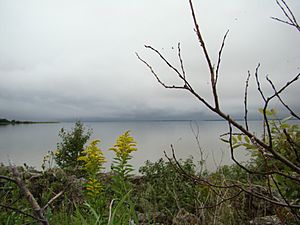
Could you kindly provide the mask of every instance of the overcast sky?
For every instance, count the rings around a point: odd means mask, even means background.
[[[201,103],[197,102],[191,95],[183,91],[167,90],[160,86],[147,68],[137,59],[135,52],[148,61],[168,84],[178,84],[176,77],[152,52],[144,48],[144,44],[151,45],[159,50],[177,66],[178,62],[176,49],[177,43],[181,43],[183,57],[188,78],[201,95],[211,99],[208,70],[194,32],[188,0],[60,0],[0,0],[0,117],[23,120],[108,119],[135,119],[210,118],[210,114]],[[223,55],[222,66],[220,70],[219,93],[221,100],[221,106],[225,112],[237,115],[243,111],[243,102],[244,84],[248,69],[253,74],[258,63],[262,63],[260,73],[266,94],[273,93],[263,78],[268,74],[278,88],[300,71],[300,34],[293,28],[270,19],[271,15],[285,19],[275,0],[196,0],[195,5],[196,13],[212,60],[216,63],[219,48],[224,34],[230,29]],[[290,87],[284,98],[298,113],[300,108],[298,97],[300,93],[299,82]],[[262,102],[257,93],[253,77],[250,82],[249,105],[251,113],[255,115]],[[300,0],[287,0],[297,18],[300,20]]]

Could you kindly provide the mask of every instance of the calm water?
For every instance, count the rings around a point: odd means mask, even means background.
[[[200,121],[196,122],[180,121],[174,121],[170,122],[88,122],[84,123],[86,128],[90,128],[94,131],[91,139],[101,139],[100,147],[108,160],[106,167],[109,168],[112,157],[112,152],[108,150],[114,144],[117,137],[127,130],[131,130],[131,133],[137,142],[138,151],[133,154],[132,164],[137,168],[144,164],[145,160],[155,161],[164,156],[163,150],[170,154],[171,150],[170,145],[174,146],[178,158],[186,158],[192,155],[196,161],[200,159],[200,152],[193,132],[191,126],[196,130],[198,125],[200,142],[202,148],[207,158],[207,168],[210,170],[215,169],[217,164],[231,164],[230,156],[228,146],[220,140],[219,135],[228,132],[227,123],[222,121]],[[14,125],[0,126],[0,161],[6,164],[10,161],[15,164],[21,164],[25,163],[40,169],[42,158],[48,151],[56,149],[56,143],[60,140],[58,136],[59,130],[63,127],[68,130],[75,125],[72,123],[59,123],[57,124],[40,124]],[[255,121],[251,124],[254,130],[260,131],[261,122]],[[239,159],[245,159],[245,154],[238,154]]]

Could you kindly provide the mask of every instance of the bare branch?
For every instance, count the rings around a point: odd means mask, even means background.
[[[178,42],[178,56],[180,63],[182,74],[183,78],[186,79],[186,76],[184,68],[183,61],[181,54],[180,42],[179,44]]]
[[[300,205],[290,205],[290,206],[285,203],[281,202],[276,199],[275,200],[273,199],[268,198],[267,196],[263,195],[260,193],[253,191],[249,191],[241,186],[239,186],[240,189],[249,194],[253,196],[266,201],[274,204],[279,206],[286,207],[291,207],[296,209],[300,209]]]
[[[174,72],[178,75],[179,79],[180,77],[183,81],[184,77],[170,62],[157,50],[151,46],[147,45],[145,45],[145,48],[151,49],[153,51],[158,55],[159,55],[160,58],[174,71],[176,71]]]
[[[2,175],[0,175],[0,179],[4,179],[10,181],[14,183],[17,183],[15,179]]]
[[[164,150],[164,154],[165,156],[171,164],[176,170],[178,172],[187,178],[196,183],[205,185],[216,188],[233,188],[237,186],[235,185],[229,185],[225,186],[213,184],[211,183],[207,180],[197,176],[187,173],[182,167],[178,161],[176,157],[174,149],[172,145],[171,144],[172,155],[172,159],[168,156]],[[174,164],[172,161],[173,158],[175,165]]]
[[[30,204],[32,209],[33,209],[35,217],[37,217],[39,222],[39,224],[44,225],[49,225],[49,224],[45,216],[44,215],[43,209],[40,207],[38,203],[21,178],[19,172],[16,167],[11,165],[11,167],[12,173],[16,182],[16,183],[23,194],[24,196]]]
[[[294,26],[294,23],[289,22],[278,18],[276,17],[272,17],[270,18],[279,22],[284,23],[291,26]]]
[[[192,121],[190,123],[190,127],[194,136],[196,140],[197,145],[200,155],[200,173],[201,175],[205,166],[205,161],[207,158],[208,157],[204,157],[204,153],[200,143],[199,131],[200,132],[198,123],[195,120],[194,122],[196,129],[195,131]]]
[[[286,11],[287,8],[290,13],[291,11],[289,9],[289,8],[285,2],[286,1],[282,0],[281,1],[284,5],[286,8],[283,7],[278,0],[276,0],[277,5],[278,5],[288,20],[292,23],[294,23],[294,22],[290,17]]]
[[[283,194],[278,184],[272,175],[270,176],[272,180],[275,185],[277,190],[279,193],[281,197],[288,206],[287,208],[289,208],[298,219],[300,219],[299,213],[296,211],[295,210],[288,201]]]
[[[282,104],[290,113],[290,114],[299,120],[300,120],[300,117],[285,103],[281,98],[279,94],[281,93],[289,86],[297,80],[298,80],[298,79],[300,75],[300,72],[297,76],[290,81],[288,81],[278,92],[276,89],[274,84],[273,83],[268,77],[266,78],[267,80],[270,84],[274,92],[274,93],[275,94],[270,97],[271,99],[275,97],[276,96]]]
[[[289,81],[280,89],[273,95],[270,97],[271,99],[280,94],[288,87],[292,84],[299,79],[300,75],[300,73],[298,73],[293,79]]]
[[[266,99],[261,88],[259,79],[258,74],[260,66],[260,62],[256,68],[255,73],[256,82],[258,90],[261,95],[261,96],[266,103]]]
[[[217,191],[212,188],[219,188],[224,189],[233,188],[237,188],[243,191],[244,192],[249,194],[255,197],[269,202],[279,206],[285,207],[289,207],[297,209],[300,209],[300,205],[295,205],[289,204],[289,205],[285,203],[280,201],[279,199],[275,199],[275,197],[270,198],[265,195],[255,191],[251,190],[251,191],[247,190],[247,189],[246,185],[239,182],[234,181],[233,184],[229,185],[219,185],[211,183],[210,181],[205,179],[188,173],[182,168],[175,155],[175,152],[173,147],[171,144],[172,153],[172,159],[166,154],[165,150],[164,154],[171,164],[176,170],[178,172],[189,179],[190,179],[194,182],[200,184],[205,185],[211,188],[212,191],[216,192]],[[171,162],[173,158],[175,165]],[[261,187],[263,186],[256,185],[254,186]]]
[[[136,53],[137,56],[140,61],[142,62],[149,68],[151,72],[160,84],[164,87],[170,89],[185,89],[185,87],[183,86],[167,85],[162,81],[161,81],[159,77],[151,66],[144,60],[137,54],[139,53]]]
[[[250,72],[248,70],[248,76],[246,80],[244,102],[245,113],[244,117],[245,123],[245,127],[240,123],[236,121],[220,109],[217,88],[217,84],[219,76],[219,72],[223,50],[228,32],[224,35],[218,56],[217,68],[215,70],[212,63],[195,15],[195,11],[191,0],[189,0],[189,3],[196,34],[202,50],[204,54],[207,65],[209,69],[209,73],[211,82],[212,94],[214,100],[214,104],[211,104],[193,89],[186,78],[186,76],[181,55],[180,43],[178,46],[178,57],[180,62],[181,72],[174,66],[157,50],[150,46],[144,46],[147,48],[155,52],[177,75],[185,84],[182,86],[170,86],[161,81],[159,77],[148,63],[143,60],[137,55],[140,60],[147,66],[160,84],[166,88],[174,88],[187,90],[210,110],[228,122],[230,131],[229,144],[230,142],[232,160],[245,171],[250,174],[259,174],[265,176],[275,174],[288,178],[299,183],[300,181],[298,175],[300,174],[300,170],[299,166],[291,161],[273,148],[273,142],[271,133],[271,129],[267,115],[269,104],[274,97],[278,97],[282,102],[284,104],[279,95],[292,83],[296,81],[300,75],[299,73],[294,79],[290,81],[279,90],[277,91],[274,85],[272,86],[275,93],[274,95],[267,97],[264,93],[259,80],[259,72],[260,64],[257,65],[255,72],[255,76],[257,88],[264,102],[263,114],[268,140],[260,139],[253,131],[249,131],[248,120],[248,89],[250,76]],[[237,161],[234,156],[232,138],[233,133],[231,129],[234,127],[249,138],[262,154],[267,155],[273,159],[282,163],[291,169],[291,175],[281,171],[275,166],[269,169],[266,162],[266,172],[252,171]],[[253,196],[284,207],[300,208],[298,205],[290,205],[280,199],[276,199],[269,190],[270,196],[264,196],[262,193],[250,192],[244,188],[248,185],[233,182],[233,185],[220,185],[212,184],[209,180],[186,173],[177,160],[174,151],[173,146],[171,146],[174,163],[173,164],[181,174],[200,184],[206,185],[213,189],[218,188],[238,188]],[[281,0],[284,6],[280,5],[278,1],[277,2],[289,20],[290,24],[297,23],[291,11],[285,3],[284,0]],[[170,163],[172,159],[165,154]],[[291,16],[288,15],[289,12]],[[269,189],[271,189],[270,184]]]
[[[295,23],[296,25],[297,23],[297,21],[293,13],[287,4],[284,0],[281,0],[282,4],[283,3],[290,14],[290,17],[287,17],[291,20],[290,21]],[[277,0],[277,4],[278,2],[278,0]]]
[[[269,98],[267,99],[264,94],[261,88],[260,82],[259,79],[259,72],[260,62],[256,68],[255,72],[255,76],[256,80],[257,88],[261,96],[265,103],[264,105],[263,112],[264,123],[266,128],[267,128],[267,132],[268,142],[267,146],[269,147],[265,148],[272,152],[272,154],[274,154],[273,151],[274,152],[272,148],[272,139],[270,127],[267,115],[267,112],[268,104],[271,99]],[[264,131],[264,140],[265,138],[265,129]]]
[[[229,142],[231,155],[231,159],[240,167],[244,170],[248,172],[249,174],[253,174],[253,171],[250,170],[241,164],[236,160],[234,156],[234,151],[233,153],[234,149],[232,139],[232,126],[230,122],[228,123],[229,127]]]
[[[151,72],[159,83],[164,87],[170,89],[185,89],[187,90],[199,100],[203,103],[210,109],[215,112],[216,111],[218,111],[211,105],[195,91],[194,90],[188,81],[180,74],[178,70],[169,63],[162,55],[159,51],[155,49],[150,46],[149,46],[145,48],[149,48],[158,54],[169,67],[176,72],[180,79],[184,82],[184,86],[167,85],[162,81],[161,80],[158,75],[154,70],[151,65],[150,65],[144,60],[140,57],[138,53],[136,53],[137,56],[139,60],[145,64],[150,70]]]
[[[228,201],[232,200],[236,198],[242,193],[243,193],[243,190],[239,190],[241,191],[238,191],[238,193],[230,197],[223,199],[222,197],[222,200],[213,205],[206,206],[197,208],[198,209],[203,209],[214,208],[221,205],[222,204],[227,201]]]
[[[219,75],[219,71],[221,60],[222,52],[225,45],[225,41],[227,36],[229,32],[229,31],[228,29],[223,38],[223,39],[220,50],[219,49],[218,60],[216,71],[215,85],[217,85],[217,83]]]
[[[231,124],[229,122],[229,132],[221,135],[222,136],[230,135],[229,136],[229,144],[231,152],[231,157],[234,162],[240,167],[244,170],[248,172],[250,174],[252,174],[266,176],[274,174],[277,174],[284,177],[294,181],[300,184],[300,180],[299,177],[292,176],[288,174],[286,174],[278,170],[270,170],[268,169],[264,172],[258,171],[254,171],[247,168],[241,164],[235,159],[233,150],[232,136],[235,135],[241,135],[241,133],[233,133]]]
[[[268,104],[270,100],[269,97],[268,99],[265,103],[263,110],[264,125],[266,128],[267,133],[268,141],[269,150],[272,151],[273,151],[273,144],[272,139],[271,128],[269,122],[268,115],[267,117]]]
[[[290,145],[294,152],[296,156],[297,161],[300,163],[300,157],[298,151],[299,148],[300,150],[300,146],[292,140],[291,136],[290,136],[286,130],[285,128],[283,131],[283,132],[285,135],[287,139],[287,141]]]
[[[49,206],[49,205],[53,204],[51,203],[53,202],[58,198],[65,192],[63,190],[61,191],[48,201],[46,205],[42,208],[43,211],[47,209]]]
[[[0,203],[0,207],[2,207],[16,212],[20,214],[22,214],[28,217],[30,217],[38,221],[40,220],[40,219],[36,217],[21,210],[7,205],[4,205]]]
[[[184,86],[167,85],[161,81],[159,77],[148,63],[139,57],[140,56],[136,53],[139,60],[143,62],[150,70],[160,84],[166,88],[173,89],[183,89],[187,90],[212,111],[214,112],[224,119],[229,122],[235,127],[250,138],[254,140],[257,144],[274,155],[274,157],[285,164],[299,174],[300,174],[300,168],[282,155],[272,149],[272,143],[269,139],[269,144],[267,144],[261,140],[248,130],[240,124],[234,120],[228,115],[227,115],[218,108],[211,105],[202,97],[194,90],[187,80],[183,78],[183,77],[176,68],[171,65],[158,51],[150,46],[146,47],[149,48],[156,52],[170,68],[172,68],[184,82]],[[269,138],[271,140],[270,129],[268,122],[268,119],[266,115],[266,110],[270,99],[266,99],[260,87],[260,84],[258,78],[258,70],[261,64],[258,64],[255,74],[259,91],[265,101],[264,114],[265,121],[268,128]],[[218,99],[217,95],[213,94],[216,98],[214,99]]]
[[[247,117],[248,113],[247,98],[248,94],[248,90],[250,75],[250,71],[248,71],[248,75],[245,83],[245,87],[244,102],[244,119],[246,130],[249,130],[248,123],[248,119]]]
[[[275,20],[289,25],[295,27],[300,33],[300,27],[293,13],[287,4],[284,0],[280,0],[281,2],[281,3],[277,0],[276,1],[277,5],[278,5],[283,13],[289,21],[287,21],[274,17],[270,17]],[[280,4],[282,3],[283,5]]]
[[[211,80],[212,89],[215,105],[215,109],[219,109],[219,103],[217,91],[215,84],[215,79],[214,68],[211,60],[209,56],[208,51],[205,44],[204,40],[200,31],[199,25],[197,21],[193,5],[192,0],[189,0],[189,3],[191,11],[194,24],[196,33],[197,36],[201,47],[205,56],[205,58],[209,68]]]

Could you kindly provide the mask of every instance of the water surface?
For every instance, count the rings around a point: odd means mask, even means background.
[[[127,130],[130,130],[132,135],[137,142],[138,151],[133,153],[134,158],[131,161],[135,168],[141,167],[146,160],[155,161],[164,156],[164,150],[170,155],[171,151],[170,145],[173,145],[178,158],[186,158],[192,156],[196,161],[200,159],[200,153],[192,126],[197,134],[197,125],[199,129],[199,137],[201,148],[206,157],[207,167],[210,171],[220,164],[228,164],[232,163],[229,152],[228,145],[221,141],[219,136],[224,133],[228,132],[227,122],[221,121],[199,121],[195,122],[183,121],[149,121],[145,122],[88,122],[84,123],[86,128],[92,129],[93,133],[91,139],[101,139],[100,147],[108,160],[106,167],[109,168],[113,156],[111,151],[107,150],[115,143],[116,138]],[[18,165],[25,163],[34,167],[40,168],[43,157],[47,152],[56,149],[56,143],[60,140],[58,136],[59,130],[63,127],[68,130],[74,127],[74,123],[58,123],[56,124],[27,124],[0,126],[0,161],[6,164],[10,161]],[[262,122],[254,121],[250,123],[255,130],[259,131]],[[238,151],[237,155],[241,160],[245,160],[245,152]]]

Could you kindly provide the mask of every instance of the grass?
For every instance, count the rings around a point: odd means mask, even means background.
[[[193,181],[176,172],[172,163],[161,160],[154,162],[147,162],[140,169],[141,176],[135,176],[130,179],[131,189],[120,199],[111,190],[113,174],[100,174],[98,178],[104,186],[100,195],[92,198],[86,195],[83,187],[84,179],[69,175],[59,168],[50,169],[41,174],[29,169],[22,168],[22,173],[30,190],[41,205],[45,205],[49,199],[61,190],[64,190],[64,194],[52,203],[45,212],[50,224],[100,224],[112,225],[123,224],[221,224],[246,224],[257,216],[273,215],[275,212],[270,205],[254,203],[246,194],[237,195],[234,199],[222,202],[222,199],[230,198],[239,192],[235,189],[225,189],[211,188]],[[180,162],[181,166],[190,174],[204,177],[215,181],[219,184],[226,183],[230,179],[246,179],[243,173],[238,166],[225,166],[213,173],[203,172],[197,175],[196,166],[191,158]],[[1,204],[20,209],[28,214],[32,214],[32,210],[27,203],[21,196],[16,186],[12,183],[1,180],[0,187]],[[29,217],[12,210],[2,207],[0,214],[0,221],[4,224],[10,225],[32,223],[37,222]],[[1,175],[10,176],[9,168],[1,166],[0,170]],[[35,173],[35,178],[31,175]]]

